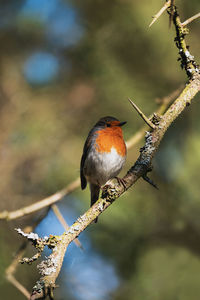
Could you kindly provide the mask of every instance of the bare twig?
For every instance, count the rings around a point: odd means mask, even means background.
[[[137,106],[131,99],[128,99],[131,104],[141,117],[145,122],[151,129],[155,129],[156,128],[155,124],[152,123],[142,112]]]
[[[30,299],[30,294],[24,286],[11,274],[7,274],[7,276],[6,277],[9,282],[14,286],[28,299]]]
[[[0,219],[3,219],[12,220],[23,216],[34,212],[39,210],[45,207],[49,206],[63,198],[65,196],[69,194],[73,191],[80,186],[80,179],[78,178],[72,182],[65,188],[48,197],[43,199],[40,201],[36,202],[33,204],[19,209],[12,212],[4,211],[0,213]]]
[[[159,17],[163,14],[166,9],[167,11],[167,9],[171,4],[171,0],[167,1],[164,5],[154,17],[153,15],[153,19],[149,26],[150,27],[154,24]]]
[[[56,204],[53,204],[51,207],[55,215],[59,221],[66,231],[69,229],[69,226],[61,213],[60,210]],[[81,243],[77,237],[74,241],[74,242],[76,245],[77,246],[83,250],[83,247]]]
[[[6,279],[20,291],[26,298],[30,299],[30,294],[24,286],[15,278],[14,274],[19,264],[19,262],[22,258],[25,252],[26,248],[28,244],[28,241],[24,241],[26,242],[23,242],[18,251],[16,255],[11,263],[7,268],[5,271],[5,275]],[[25,227],[24,231],[27,232],[32,230],[32,226],[29,226]]]
[[[196,19],[200,17],[200,13],[198,13],[188,19],[182,23],[181,22],[182,27],[184,27],[188,25],[190,23]]]

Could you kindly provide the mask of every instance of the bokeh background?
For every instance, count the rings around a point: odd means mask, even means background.
[[[0,211],[7,210],[11,211],[39,200],[64,187],[79,176],[79,166],[83,144],[89,130],[100,117],[110,115],[128,121],[123,130],[126,141],[144,125],[127,100],[128,96],[134,100],[147,115],[158,109],[157,99],[168,95],[186,81],[185,71],[181,70],[176,47],[173,41],[175,35],[173,27],[169,28],[168,14],[163,15],[150,30],[148,26],[152,16],[160,9],[164,1],[156,0],[95,0],[76,1],[58,0],[0,0],[0,7],[0,188]],[[119,300],[123,299],[168,300],[176,299],[193,300],[199,299],[200,289],[200,194],[199,186],[200,154],[200,124],[199,117],[200,105],[198,95],[195,101],[180,117],[168,131],[154,160],[154,170],[151,175],[159,187],[159,192],[141,180],[115,203],[100,217],[97,225],[90,226],[80,237],[84,252],[72,244],[68,250],[58,282],[60,286],[55,292],[56,299],[89,300]],[[4,270],[11,262],[22,241],[13,228],[37,224],[35,231],[42,235],[63,233],[63,229],[51,211],[43,218],[47,211],[43,211],[12,222],[0,221],[0,274],[1,296],[4,300],[21,300],[25,297],[4,279]],[[68,223],[72,224],[75,219],[89,207],[89,191],[83,191],[79,189],[63,199],[59,206]],[[34,263],[33,266],[19,266],[15,277],[30,291],[38,277]],[[198,19],[189,26],[190,32],[187,40],[193,55],[199,62],[199,39],[200,25]],[[176,0],[183,21],[199,11],[199,0],[181,1]],[[127,163],[121,175],[133,164],[137,157],[143,141],[128,151]],[[34,255],[33,250],[30,246],[25,255]]]

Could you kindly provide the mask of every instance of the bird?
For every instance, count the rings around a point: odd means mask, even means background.
[[[98,200],[100,191],[107,182],[112,179],[116,178],[119,183],[123,183],[123,180],[117,177],[125,163],[127,151],[125,142],[123,137],[122,126],[128,122],[120,122],[117,118],[109,116],[101,118],[94,126],[90,131],[84,145],[82,157],[81,156],[80,171],[81,187],[83,191],[89,182],[91,197],[91,206]],[[97,223],[97,217],[94,222]]]

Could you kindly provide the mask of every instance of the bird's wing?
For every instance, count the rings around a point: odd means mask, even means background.
[[[93,128],[89,133],[89,134],[84,145],[83,152],[81,160],[80,169],[81,188],[84,189],[85,189],[87,185],[87,181],[83,171],[84,169],[85,160],[86,160],[88,153],[92,145],[92,137],[91,139],[93,132]]]

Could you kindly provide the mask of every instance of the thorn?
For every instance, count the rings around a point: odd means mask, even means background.
[[[131,99],[128,99],[131,104],[142,118],[150,128],[155,129],[156,127],[142,112]]]
[[[200,17],[200,13],[197,13],[197,14],[191,17],[185,21],[181,24],[182,26],[183,27],[184,27],[196,19]]]
[[[151,185],[158,190],[159,190],[159,189],[155,183],[146,175],[143,175],[143,179],[149,183]]]
[[[171,0],[170,0],[168,1],[167,1],[164,5],[159,11],[153,18],[152,22],[151,22],[149,26],[150,28],[163,13],[171,4]]]

